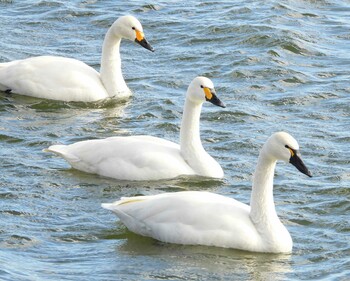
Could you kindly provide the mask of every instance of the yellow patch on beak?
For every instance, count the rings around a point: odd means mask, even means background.
[[[135,30],[136,34],[136,37],[137,41],[142,41],[144,38],[144,33],[138,30]]]
[[[213,95],[212,94],[210,89],[206,87],[202,88],[204,89],[205,95],[208,100],[211,100]]]
[[[294,152],[291,148],[289,148],[291,155],[291,157],[293,157],[295,153]]]

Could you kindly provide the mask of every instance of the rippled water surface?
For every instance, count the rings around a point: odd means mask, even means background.
[[[192,1],[66,1],[2,0],[0,4],[0,62],[46,54],[66,56],[80,59],[98,70],[102,41],[108,28],[119,15],[133,14],[142,22],[146,36],[157,52],[151,53],[130,42],[123,42],[121,48],[124,75],[135,96],[124,102],[107,101],[90,104],[56,102],[0,93],[0,178],[0,280],[349,280],[350,276],[350,208],[349,123],[350,103],[350,1]],[[308,178],[289,165],[281,163],[276,167],[274,195],[277,211],[294,240],[293,254],[287,255],[258,254],[219,248],[165,244],[129,233],[113,214],[99,207],[102,202],[111,202],[122,196],[189,190],[209,190],[249,203],[252,177],[260,147],[272,133],[281,130],[289,131],[299,142],[304,160],[315,177]],[[190,81],[197,75],[205,75],[213,80],[218,94],[228,107],[223,109],[206,104],[202,111],[201,134],[204,147],[224,168],[225,180],[214,180],[186,178],[157,182],[123,182],[75,171],[62,159],[41,151],[53,143],[67,144],[81,140],[119,135],[150,134],[177,142],[185,91]]]

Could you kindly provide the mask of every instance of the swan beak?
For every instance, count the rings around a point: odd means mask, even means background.
[[[216,96],[216,93],[214,89],[211,89],[207,87],[202,88],[204,89],[206,100],[217,106],[219,106],[224,108],[226,107],[224,103]]]
[[[135,42],[139,44],[143,47],[153,52],[154,52],[154,49],[153,48],[145,38],[144,35],[144,33],[138,30],[135,30],[136,34],[136,37]]]
[[[300,155],[297,150],[290,149],[291,155],[289,162],[294,166],[301,172],[306,175],[310,177],[312,177],[312,175],[311,173],[306,166],[300,157]]]

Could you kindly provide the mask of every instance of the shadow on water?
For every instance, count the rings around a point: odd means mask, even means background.
[[[151,238],[141,236],[128,231],[118,220],[117,228],[109,230],[102,234],[102,239],[115,240],[117,245],[115,249],[117,256],[122,255],[132,258],[139,257],[143,259],[148,259],[155,263],[158,261],[160,263],[166,262],[174,265],[173,268],[181,268],[181,273],[176,273],[187,277],[191,276],[190,272],[195,271],[199,268],[211,276],[218,274],[221,275],[234,276],[238,273],[245,276],[246,280],[286,280],[287,274],[292,272],[291,263],[291,255],[287,254],[276,254],[254,253],[232,249],[204,246],[180,245],[160,242]],[[164,274],[164,277],[174,274],[174,272],[169,272],[170,268],[161,268],[157,274]],[[153,272],[149,274],[156,274]]]
[[[196,190],[214,191],[218,188],[226,185],[226,179],[220,179],[195,176],[181,176],[173,179],[169,179],[149,181],[134,181],[120,180],[80,171],[70,167],[64,160],[57,158],[60,161],[62,165],[58,166],[51,166],[52,169],[50,173],[56,174],[59,173],[60,177],[71,178],[75,181],[80,182],[82,186],[93,186],[104,185],[110,187],[107,189],[117,191],[120,189],[127,188],[131,190],[137,190],[141,188],[151,191],[156,189],[157,190],[167,192],[177,191]],[[54,155],[52,159],[57,159]]]
[[[20,106],[38,110],[38,111],[51,112],[56,112],[62,109],[103,109],[103,108],[107,109],[119,107],[125,107],[131,102],[127,99],[121,100],[110,98],[97,101],[93,102],[71,102],[52,100],[38,98],[16,94],[10,94],[0,91],[0,100],[2,104],[6,104],[10,106],[11,102],[15,106]]]

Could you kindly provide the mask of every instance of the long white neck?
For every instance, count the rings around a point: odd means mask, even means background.
[[[258,163],[254,174],[250,205],[251,207],[250,217],[255,224],[261,224],[265,225],[279,221],[279,219],[276,213],[273,195],[273,182],[274,172],[276,164],[276,160],[269,157],[265,154],[263,149],[260,154],[258,159]]]
[[[263,150],[259,156],[258,162],[254,176],[250,205],[251,206],[250,217],[257,231],[260,235],[263,249],[269,252],[291,252],[293,243],[292,239],[288,231],[277,216],[273,196],[273,180],[275,167],[277,161],[268,156]]]
[[[206,153],[203,148],[200,138],[200,131],[199,126],[202,104],[197,104],[193,102],[186,98],[185,102],[182,120],[180,132],[180,144],[181,152],[185,158],[190,159],[197,154]]]
[[[204,149],[201,142],[200,135],[200,129],[199,127],[202,104],[200,103],[195,103],[187,98],[186,99],[183,114],[180,132],[180,147],[181,153],[186,162],[189,164],[196,173],[203,176],[218,177],[222,177],[223,173],[221,167]]]
[[[122,75],[120,53],[120,46],[121,38],[112,33],[112,28],[110,28],[107,33],[104,40],[103,45],[101,62],[100,75],[102,81],[110,97],[117,96],[126,96],[130,95],[130,91],[127,86]]]

